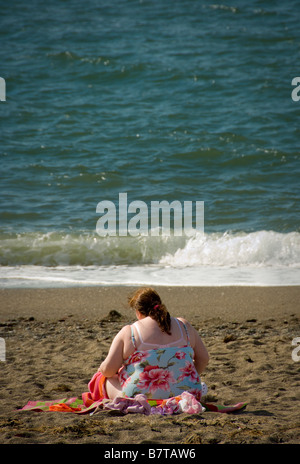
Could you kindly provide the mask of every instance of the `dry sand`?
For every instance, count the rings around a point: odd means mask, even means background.
[[[5,340],[6,359],[0,363],[1,377],[0,404],[0,444],[48,444],[71,443],[136,444],[140,443],[159,444],[188,444],[211,443],[248,444],[277,443],[300,444],[300,363],[292,359],[292,340],[300,335],[300,287],[215,287],[209,288],[167,287],[157,288],[172,315],[185,317],[198,329],[210,353],[210,362],[202,377],[209,387],[207,402],[230,404],[241,401],[249,402],[245,411],[233,414],[208,412],[192,415],[184,414],[169,416],[122,415],[102,410],[93,416],[54,412],[27,412],[18,410],[30,400],[43,400],[77,396],[87,389],[87,384],[108,351],[112,338],[122,326],[134,320],[132,312],[126,307],[127,297],[133,290],[128,287],[81,288],[29,290],[13,289],[0,290],[1,305],[0,336]],[[107,317],[111,311],[117,311],[121,316]]]

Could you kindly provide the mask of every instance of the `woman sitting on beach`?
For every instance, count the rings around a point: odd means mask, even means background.
[[[137,321],[132,325],[125,325],[116,336],[113,341],[107,356],[98,369],[106,379],[105,384],[106,396],[111,399],[122,396],[130,398],[142,393],[148,398],[159,399],[164,399],[179,395],[186,391],[190,391],[199,401],[201,397],[201,383],[199,375],[203,372],[208,362],[208,353],[197,331],[184,319],[171,317],[156,291],[150,288],[145,288],[137,291],[129,300],[130,307],[136,311]]]

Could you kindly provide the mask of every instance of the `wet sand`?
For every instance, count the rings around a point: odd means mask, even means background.
[[[208,386],[207,402],[226,405],[245,400],[248,404],[244,411],[233,414],[206,412],[194,415],[182,414],[170,416],[145,416],[138,414],[122,415],[102,410],[93,416],[54,412],[31,412],[18,410],[30,400],[50,400],[58,398],[80,396],[87,388],[88,382],[106,355],[113,337],[123,325],[134,321],[134,315],[127,307],[127,297],[134,289],[129,287],[95,287],[89,288],[45,289],[0,289],[0,336],[5,342],[5,361],[0,362],[1,379],[0,402],[0,444],[58,444],[62,443],[147,444],[255,444],[300,443],[300,362],[292,358],[292,340],[300,336],[300,287],[156,287],[172,316],[184,316],[198,329],[209,352],[210,362],[202,377]]]

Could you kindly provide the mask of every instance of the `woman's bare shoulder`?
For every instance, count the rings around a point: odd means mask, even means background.
[[[121,330],[117,333],[116,338],[119,338],[124,339],[131,335],[131,325],[124,325]]]
[[[186,319],[184,318],[178,317],[177,319],[181,321],[186,327],[189,335],[190,337],[190,339],[192,346],[195,342],[195,335],[196,331],[192,324]]]
[[[186,321],[186,319],[181,317],[177,317],[177,319],[184,323],[186,325],[191,325],[187,319]]]

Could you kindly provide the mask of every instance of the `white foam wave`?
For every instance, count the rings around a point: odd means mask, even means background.
[[[259,231],[254,233],[232,234],[228,233],[222,234],[204,234],[191,238],[182,249],[177,249],[174,254],[168,253],[160,259],[160,264],[175,267],[198,266],[205,266],[258,267],[267,266],[280,267],[291,266],[295,267],[300,266],[300,234],[296,232],[292,232],[287,234],[278,233],[273,231]]]
[[[259,231],[251,233],[200,234],[192,238],[152,237],[114,237],[106,239],[95,238],[93,234],[29,234],[0,238],[0,287],[47,287],[105,285],[184,285],[188,286],[249,285],[300,285],[300,235],[297,231],[285,234],[269,231]]]
[[[56,232],[46,234],[38,233],[29,233],[12,236],[1,236],[0,241],[0,266],[46,266],[50,267],[63,266],[87,266],[154,265],[173,267],[225,266],[238,267],[259,267],[263,266],[286,267],[300,266],[300,233],[294,232],[284,234],[272,231],[259,231],[251,233],[198,234],[191,238],[185,237],[164,236],[114,237],[101,238],[91,233],[64,234]]]

